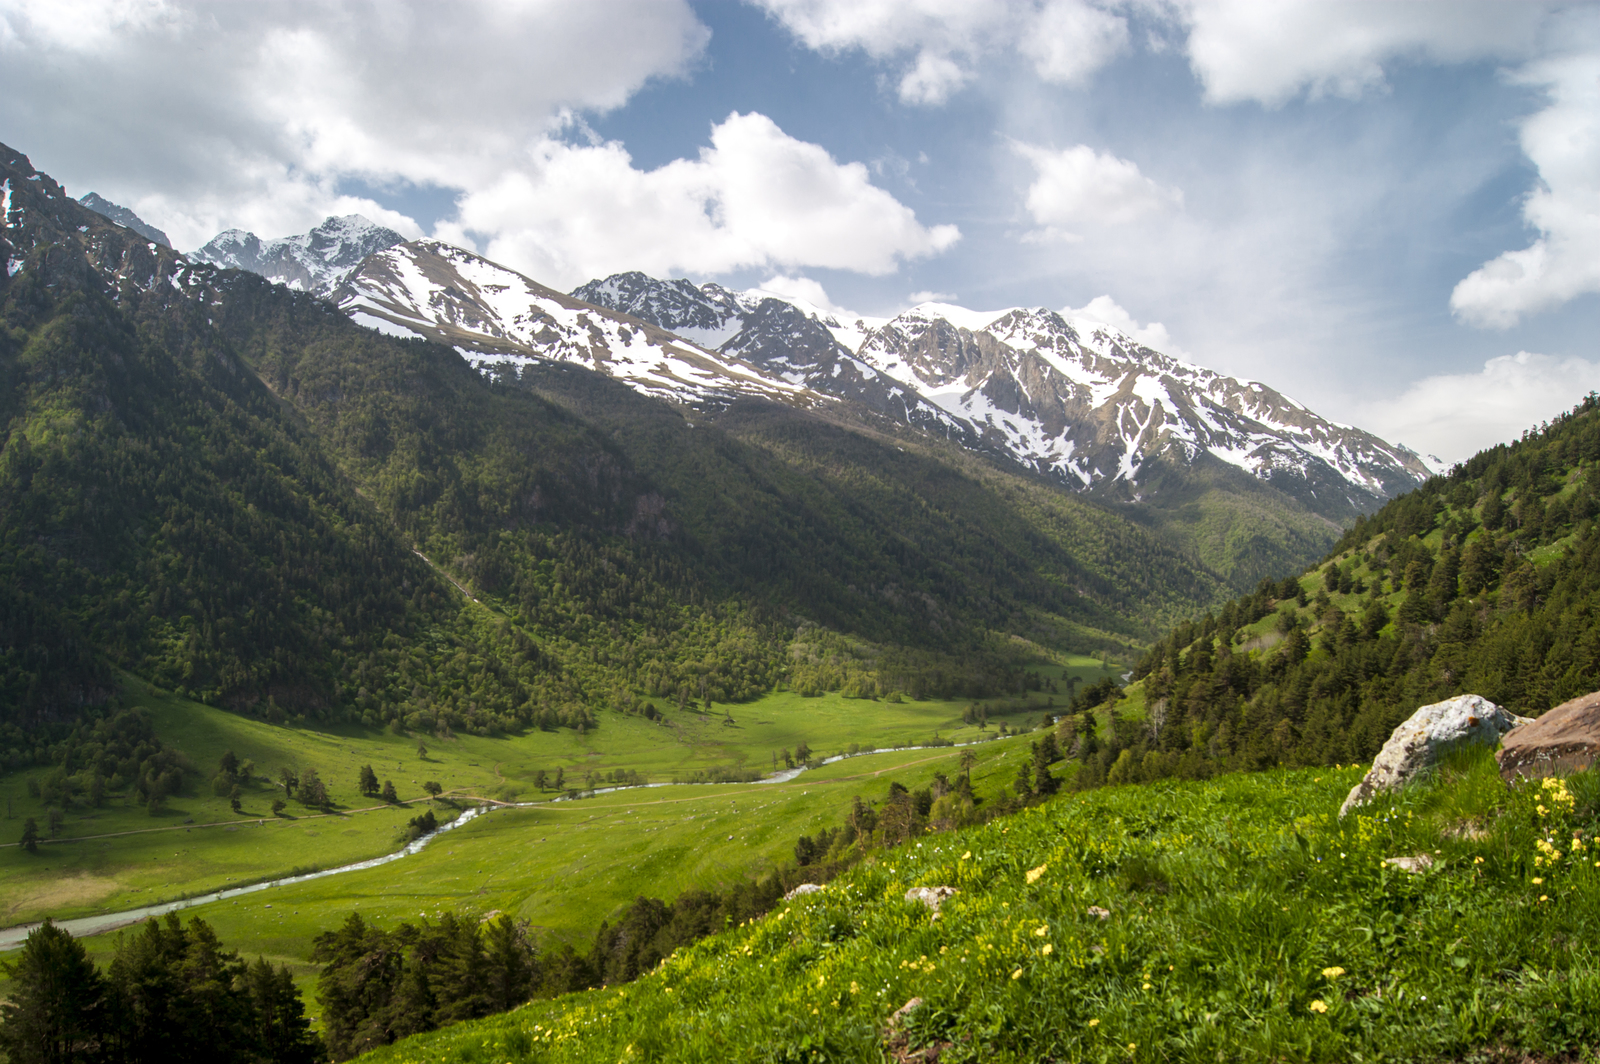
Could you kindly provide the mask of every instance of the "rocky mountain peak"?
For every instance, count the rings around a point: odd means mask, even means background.
[[[370,255],[403,242],[405,237],[393,230],[374,223],[360,215],[327,218],[307,233],[265,241],[250,232],[237,229],[225,230],[189,256],[192,260],[249,271],[294,288],[325,295],[330,294]]]
[[[163,231],[145,222],[131,210],[108,200],[91,191],[79,199],[79,203],[112,221],[133,231],[163,247],[172,248],[171,242]]]

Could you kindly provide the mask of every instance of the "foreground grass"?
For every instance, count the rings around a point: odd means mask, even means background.
[[[1207,782],[1118,788],[1058,799],[1022,815],[890,852],[769,916],[681,951],[637,984],[532,1004],[510,1014],[423,1035],[370,1055],[373,1064],[503,1064],[514,1061],[883,1061],[887,1051],[939,1047],[939,1061],[1318,1060],[1448,1060],[1495,1047],[1557,1056],[1600,1045],[1600,861],[1592,842],[1600,782],[1589,772],[1570,779],[1571,809],[1540,787],[1508,792],[1486,756],[1447,771],[1437,786],[1414,789],[1340,821],[1335,812],[1360,768],[1230,776]],[[903,897],[909,886],[957,886],[939,921]],[[886,1041],[885,1020],[911,997],[923,998],[896,1041]],[[1387,857],[1431,856],[1433,867],[1414,876],[1384,863]]]

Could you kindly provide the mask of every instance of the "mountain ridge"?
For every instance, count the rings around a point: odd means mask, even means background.
[[[392,229],[375,224],[358,214],[337,217],[330,216],[306,233],[264,241],[251,232],[235,229],[226,230],[189,255],[189,259],[222,267],[243,269],[295,289],[328,295],[369,256],[405,239]]]
[[[172,245],[165,232],[146,222],[131,210],[108,200],[92,191],[77,200],[82,205],[111,220],[132,230],[162,246],[170,249]]]

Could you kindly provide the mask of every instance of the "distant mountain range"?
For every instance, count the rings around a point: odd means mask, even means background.
[[[1111,327],[1033,307],[982,313],[941,303],[924,303],[890,319],[848,318],[775,294],[626,273],[587,283],[566,296],[470,252],[434,241],[417,241],[384,248],[350,273],[332,296],[354,319],[381,329],[448,342],[484,372],[515,372],[532,360],[574,361],[616,377],[649,395],[693,405],[722,404],[752,395],[805,406],[842,402],[1032,470],[1070,488],[1137,503],[1161,488],[1173,470],[1218,463],[1243,472],[1335,522],[1345,521],[1424,481],[1433,471],[1421,456],[1361,430],[1329,421],[1263,384],[1228,377],[1154,351]]]
[[[575,364],[605,374],[647,396],[709,413],[754,399],[823,413],[872,431],[910,432],[1039,476],[1073,492],[1090,494],[1167,533],[1237,584],[1316,556],[1349,521],[1427,480],[1439,464],[1355,427],[1334,423],[1265,384],[1229,377],[1157,352],[1108,325],[1036,307],[981,311],[931,301],[886,318],[847,316],[783,294],[623,272],[562,293],[472,252],[434,240],[404,241],[398,233],[355,215],[328,219],[308,233],[270,240],[237,229],[220,233],[188,259],[243,270],[332,300],[355,321],[391,335],[422,337],[449,345],[487,377],[516,381],[541,364]],[[145,225],[133,213],[95,197],[95,209],[126,226]]]
[[[636,272],[587,283],[572,294],[667,329],[758,366],[785,381],[873,408],[1022,464],[1074,488],[1109,488],[1125,499],[1142,497],[1147,467],[1156,459],[1187,466],[1208,457],[1238,468],[1333,517],[1366,510],[1421,482],[1434,471],[1422,457],[1361,430],[1329,421],[1261,383],[1233,378],[1160,354],[1104,323],[1069,319],[1041,307],[982,312],[940,303],[924,303],[889,319],[848,318],[764,292],[735,293],[714,284],[654,280]]]

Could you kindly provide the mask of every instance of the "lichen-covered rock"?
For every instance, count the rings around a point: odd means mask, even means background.
[[[1382,792],[1398,790],[1432,767],[1446,750],[1463,743],[1481,743],[1493,746],[1514,728],[1529,721],[1510,712],[1477,695],[1465,695],[1422,707],[1395,729],[1361,782],[1352,789],[1340,810],[1341,816]]]
[[[1502,748],[1496,755],[1503,778],[1509,782],[1519,777],[1532,779],[1573,772],[1588,768],[1600,757],[1600,691],[1569,701],[1550,710],[1538,718],[1524,723],[1506,735]]]

